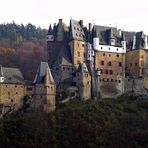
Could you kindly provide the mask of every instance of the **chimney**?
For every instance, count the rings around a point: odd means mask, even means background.
[[[59,24],[62,24],[62,19],[59,19]]]
[[[93,24],[89,23],[89,32],[93,31],[92,30],[92,25]]]
[[[4,82],[4,79],[2,67],[0,64],[0,83]]]
[[[82,28],[83,26],[83,20],[80,20],[79,23]]]
[[[133,45],[132,49],[135,49],[136,47],[136,36],[134,34],[133,39]]]
[[[120,28],[118,31],[119,33],[120,38],[122,36],[122,32]]]

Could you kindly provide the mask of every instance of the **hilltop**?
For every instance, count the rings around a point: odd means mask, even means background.
[[[56,111],[53,112],[47,115],[40,113],[35,112],[31,114],[30,113],[26,113],[8,117],[1,120],[0,125],[0,146],[15,147],[38,147],[42,148],[47,147],[62,147],[66,148],[75,147],[85,147],[91,148],[104,147],[108,147],[112,148],[117,147],[121,148],[124,147],[147,147],[148,141],[148,100],[136,100],[118,99],[120,100],[108,99],[102,101],[102,102],[91,100],[83,102],[76,99],[66,103],[58,105]]]

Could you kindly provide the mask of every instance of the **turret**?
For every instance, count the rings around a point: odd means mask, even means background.
[[[44,84],[46,88],[49,84],[54,84],[54,81],[50,71],[49,72],[49,68],[47,67],[46,67],[45,71]]]
[[[46,37],[46,40],[47,42],[54,41],[54,37],[53,32],[51,25],[51,23],[48,30],[48,33]]]
[[[4,77],[2,67],[0,64],[0,83],[3,83],[4,81]]]
[[[78,70],[76,76],[77,76],[76,83],[79,91],[80,99],[85,100],[87,100],[91,98],[91,78],[89,72],[85,63],[80,63],[79,68],[78,66]]]

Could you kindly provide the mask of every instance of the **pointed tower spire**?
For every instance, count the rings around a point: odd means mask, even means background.
[[[51,25],[50,23],[48,31],[48,35],[52,35],[53,33],[53,31]]]

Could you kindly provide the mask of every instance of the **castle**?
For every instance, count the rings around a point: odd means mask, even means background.
[[[30,108],[42,111],[49,112],[55,109],[55,102],[56,90],[61,89],[67,90],[67,88],[75,88],[75,93],[81,100],[98,99],[108,97],[116,97],[124,93],[131,91],[142,97],[148,97],[148,36],[142,32],[131,32],[123,31],[114,27],[100,26],[89,23],[88,27],[85,27],[82,20],[78,21],[71,19],[68,27],[61,18],[52,28],[50,24],[47,36],[47,47],[49,59],[48,63],[46,62],[41,62],[38,68],[34,81],[32,82],[24,80],[23,76],[19,69],[15,68],[9,68],[0,66],[0,112],[6,112],[16,110],[22,106],[23,102],[23,97],[27,95],[33,98]]]
[[[35,77],[34,82],[28,81],[25,80],[20,70],[16,68],[9,68],[0,66],[0,109],[1,113],[0,114],[4,114],[10,112],[15,111],[21,108],[23,104],[23,99],[26,95],[31,96],[33,100],[32,99],[31,107],[32,109],[47,112],[47,113],[55,109],[55,100],[56,86],[55,84],[49,68],[48,63],[44,62],[41,62],[39,66]]]
[[[50,24],[47,37],[47,46],[49,57],[49,63],[55,82],[58,87],[68,86],[77,86],[81,99],[90,98],[90,93],[88,93],[91,90],[91,98],[97,98],[97,94],[100,93],[102,97],[113,97],[118,96],[126,92],[135,90],[136,93],[147,94],[148,84],[148,41],[147,36],[142,32],[129,32],[123,31],[114,27],[101,26],[97,25],[93,25],[89,23],[88,27],[84,27],[83,20],[78,21],[71,19],[68,27],[60,18],[58,24],[54,24],[53,29]],[[85,74],[81,74],[81,78],[78,78],[79,75],[77,71],[80,65],[88,68],[88,79],[85,78]],[[80,73],[87,73],[84,71]],[[88,80],[90,83],[86,84]]]

